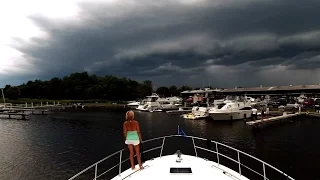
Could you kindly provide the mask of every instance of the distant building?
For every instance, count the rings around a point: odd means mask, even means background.
[[[221,91],[224,95],[233,95],[244,94],[253,96],[258,95],[283,95],[285,94],[292,95],[309,94],[314,94],[312,95],[320,94],[320,84],[318,85],[299,85],[279,86],[270,86],[262,87],[264,86],[257,87],[241,88],[225,89]]]
[[[298,95],[303,94],[316,95],[320,95],[320,84],[318,85],[300,85],[278,86],[273,86],[247,87],[249,88],[240,87],[224,89],[211,89],[207,88],[198,90],[193,90],[185,91],[181,92],[182,96],[186,97],[189,96],[200,95],[204,95],[204,98],[211,97],[220,97],[224,95],[246,95],[250,96],[271,95]]]
[[[193,90],[189,90],[181,92],[182,95],[185,99],[189,97],[189,98],[192,97],[192,103],[203,103],[208,102],[210,98],[214,98],[222,95],[221,92],[224,89],[214,89],[204,88],[206,89]]]

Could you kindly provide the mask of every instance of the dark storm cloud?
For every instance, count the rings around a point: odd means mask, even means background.
[[[30,43],[21,43],[15,47],[28,56],[35,67],[39,69],[38,77],[61,76],[72,72],[85,70],[101,75],[110,74],[114,75],[156,80],[158,84],[167,84],[169,78],[171,83],[184,84],[182,83],[197,84],[197,80],[211,75],[214,80],[224,85],[235,84],[247,78],[252,78],[251,85],[256,85],[258,78],[263,78],[259,71],[265,71],[264,67],[277,66],[286,66],[288,70],[295,70],[316,69],[320,67],[319,59],[320,51],[320,24],[318,19],[320,15],[320,1],[314,0],[303,1],[299,0],[248,0],[238,1],[234,0],[194,1],[188,4],[177,1],[151,1],[142,0],[136,1],[113,3],[85,3],[79,4],[82,10],[76,20],[54,20],[39,16],[30,17],[36,25],[48,34],[48,38],[36,38]],[[224,84],[220,79],[228,78],[228,84]],[[219,74],[219,78],[213,76]]]

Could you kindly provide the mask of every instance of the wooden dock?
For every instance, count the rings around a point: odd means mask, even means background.
[[[284,114],[280,116],[266,118],[258,120],[250,121],[246,122],[246,124],[254,129],[259,129],[264,128],[271,125],[277,124],[281,124],[285,122],[292,121],[292,118],[301,116],[310,115],[312,115],[304,112],[300,112],[302,113],[286,114]],[[320,114],[319,116],[316,117],[320,117]]]
[[[5,112],[1,112],[0,115],[4,115],[8,117],[8,119],[18,119],[20,118],[12,118],[17,116],[22,117],[20,119],[22,120],[26,120],[26,116],[28,116],[28,114],[22,113],[15,113]],[[1,116],[0,118],[1,120]]]
[[[193,111],[191,110],[174,110],[170,111],[166,111],[166,113],[177,115],[180,115],[190,113]]]
[[[305,113],[307,116],[312,117],[320,118],[320,113],[310,112],[309,113]]]
[[[46,114],[44,113],[49,111],[49,109],[44,109],[28,108],[4,108],[6,109],[1,109],[0,112],[7,113],[26,113],[30,112],[31,114],[38,115],[44,115]],[[38,113],[35,112],[40,112]]]

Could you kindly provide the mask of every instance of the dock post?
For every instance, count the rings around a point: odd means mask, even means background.
[[[42,108],[43,104],[41,101],[41,106]]]
[[[46,102],[46,103],[48,107],[48,102]]]
[[[28,106],[26,101],[25,106],[26,108]]]
[[[60,105],[60,102],[58,101],[57,105]]]
[[[11,119],[11,114],[7,114],[9,115],[9,119]]]
[[[299,115],[301,112],[301,106],[299,104]]]
[[[31,102],[31,107],[33,107],[33,102]]]
[[[54,100],[53,105],[55,105],[55,101]]]

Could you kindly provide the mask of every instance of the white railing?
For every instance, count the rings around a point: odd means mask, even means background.
[[[191,138],[193,145],[195,154],[198,158],[198,154],[197,149],[199,149],[216,154],[218,167],[220,165],[220,161],[219,157],[223,157],[232,161],[238,164],[238,172],[241,176],[242,174],[242,167],[243,167],[260,176],[265,180],[270,180],[267,176],[266,170],[266,166],[274,170],[278,173],[284,178],[288,180],[294,180],[294,179],[285,173],[276,168],[269,164],[251,155],[246,153],[224,144],[214,141],[210,140],[210,143],[214,143],[215,145],[215,151],[205,148],[196,145],[194,140],[200,140],[207,141],[209,140],[202,138],[193,136],[171,135],[167,135],[169,136],[164,136],[151,139],[142,142],[144,143],[162,139],[162,145],[146,150],[143,151],[143,153],[147,153],[155,150],[160,149],[160,152],[159,157],[163,156],[162,155],[163,149],[165,142],[166,139],[172,137],[178,137]],[[106,157],[86,168],[69,179],[70,180],[71,180],[75,179],[81,175],[85,172],[93,168],[94,168],[95,171],[94,175],[93,180],[95,180],[109,172],[118,166],[119,171],[118,174],[119,176],[122,172],[121,168],[123,163],[129,160],[129,158],[122,160],[122,157],[123,151],[127,149],[128,148],[125,148],[110,155]],[[240,158],[240,154],[244,155],[261,163],[263,174],[260,173],[256,171],[241,163]],[[109,169],[100,174],[98,174],[98,165],[103,162],[116,155],[119,154],[119,163],[115,165]],[[234,159],[224,154],[220,153],[219,154],[218,146],[221,146],[227,148],[236,152],[237,153],[237,157],[238,158]]]

